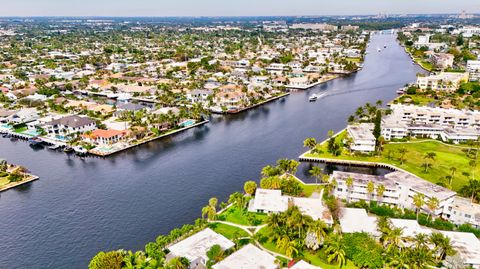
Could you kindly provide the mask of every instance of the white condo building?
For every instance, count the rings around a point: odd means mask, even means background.
[[[424,77],[422,76],[417,77],[416,83],[420,89],[425,90],[429,89],[437,91],[450,91],[448,92],[454,91],[458,89],[461,83],[468,81],[469,77],[468,73],[445,72],[441,72],[437,74]]]
[[[392,104],[390,107],[392,113],[383,118],[381,134],[386,140],[399,139],[409,136],[429,137],[435,139],[440,138],[444,141],[450,141],[456,143],[477,139],[480,134],[480,112],[464,110],[436,108],[419,106],[396,104]]]
[[[363,123],[355,125],[347,125],[347,131],[348,135],[352,140],[350,147],[351,151],[367,152],[371,152],[375,151],[376,140],[373,134],[374,124],[368,123]]]

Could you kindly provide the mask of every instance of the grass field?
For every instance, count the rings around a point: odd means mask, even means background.
[[[4,187],[3,186],[8,184],[9,183],[10,183],[7,177],[0,177],[0,187]]]
[[[480,176],[480,165],[473,169],[468,163],[472,160],[467,157],[465,151],[467,148],[460,146],[452,145],[448,145],[435,140],[413,140],[409,142],[399,143],[391,143],[384,145],[384,149],[381,156],[356,156],[350,155],[348,151],[344,150],[340,156],[332,156],[327,150],[327,144],[325,143],[321,146],[322,154],[306,154],[307,157],[314,157],[338,159],[353,160],[385,163],[397,166],[433,183],[437,183],[447,176],[451,174],[450,167],[455,167],[456,171],[452,181],[452,190],[458,190],[474,175]],[[428,152],[435,152],[436,156],[434,161],[429,160],[431,167],[426,173],[422,165],[425,160],[424,156]],[[405,155],[405,162],[401,165],[399,149],[404,148],[408,151]],[[344,135],[344,132],[336,138],[340,141]],[[390,158],[387,156],[390,152]]]
[[[267,214],[255,213],[249,212],[245,210],[241,210],[234,206],[233,206],[229,208],[219,216],[219,219],[237,224],[248,226],[253,225],[259,225],[264,223],[268,216]]]
[[[436,104],[440,102],[432,97],[429,97],[425,95],[418,94],[412,95],[407,95],[409,94],[400,96],[393,101],[393,103],[412,104],[420,106],[426,106],[432,103]]]
[[[221,223],[211,223],[210,222],[209,227],[216,232],[223,235],[224,236],[229,239],[232,239],[236,237],[248,237],[249,235],[243,230],[239,228],[225,224]]]

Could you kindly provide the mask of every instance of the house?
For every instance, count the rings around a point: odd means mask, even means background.
[[[192,103],[204,103],[208,101],[208,97],[213,95],[213,90],[209,89],[196,89],[187,93],[186,96],[187,100]]]
[[[282,195],[281,190],[275,190],[256,188],[255,198],[251,200],[249,206],[248,210],[253,212],[262,213],[278,213],[286,211],[288,208],[288,198]]]
[[[230,255],[223,260],[216,264],[211,267],[214,269],[278,269],[279,267],[276,262],[276,258],[272,255],[265,251],[260,249],[252,244],[248,244]]]
[[[122,131],[110,129],[106,130],[98,129],[94,129],[91,133],[82,135],[87,141],[99,144],[100,145],[110,145],[118,142],[124,138],[125,137],[127,133],[126,131]]]
[[[68,135],[76,133],[83,133],[88,131],[92,131],[96,129],[96,125],[95,121],[87,117],[83,117],[76,115],[71,115],[45,123],[44,127],[45,131],[49,134],[59,134]]]
[[[444,53],[433,53],[430,57],[431,60],[433,64],[442,69],[444,69],[452,67],[454,62],[454,57],[452,54]]]
[[[381,234],[377,230],[377,221],[376,217],[368,216],[366,210],[362,208],[342,208],[340,212],[339,220],[341,229],[343,233],[360,233],[364,232],[369,234],[373,236],[378,236]]]
[[[480,240],[472,233],[457,232],[447,231],[439,231],[444,235],[450,239],[450,242],[454,250],[456,250],[462,259],[465,265],[470,266],[475,269],[480,269]]]
[[[170,252],[167,256],[167,260],[170,260],[175,257],[183,257],[189,260],[191,269],[201,268],[205,268],[208,258],[206,254],[214,245],[219,245],[223,251],[232,248],[235,244],[231,241],[223,236],[215,232],[209,228],[203,230],[167,248]]]
[[[333,225],[333,219],[331,213],[323,202],[321,198],[313,198],[295,197],[282,195],[281,190],[274,190],[257,188],[254,199],[250,200],[248,210],[252,212],[263,213],[280,213],[286,211],[291,206],[297,206],[302,213],[311,217],[315,220],[322,220],[328,225]]]
[[[427,234],[427,235],[432,233],[433,232],[429,229],[421,227],[418,222],[414,219],[398,219],[393,218],[389,219],[393,227],[402,229],[402,236],[412,238],[419,234]]]
[[[376,139],[373,134],[374,124],[370,123],[363,123],[355,125],[347,125],[347,133],[351,140],[350,148],[352,151],[367,152],[371,152],[375,151]]]
[[[40,117],[36,109],[37,108],[24,108],[7,117],[6,120],[9,123],[15,124],[19,124],[31,122],[36,120]]]
[[[437,91],[445,91],[452,92],[458,89],[461,83],[467,82],[469,79],[469,73],[445,72],[441,72],[437,74],[426,76],[421,76],[417,77],[416,83],[420,89],[425,90],[429,89]]]

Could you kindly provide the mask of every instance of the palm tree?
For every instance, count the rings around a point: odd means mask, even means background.
[[[299,253],[298,246],[298,244],[296,240],[289,240],[287,246],[286,244],[285,252],[286,256],[293,258],[295,256]]]
[[[427,152],[424,157],[424,164],[425,170],[423,171],[427,172],[429,167],[432,165],[428,162],[429,158],[431,161],[434,161],[436,156],[436,153],[434,152]]]
[[[304,140],[303,145],[311,150],[315,148],[317,144],[316,139],[314,138],[308,138]]]
[[[351,202],[350,201],[350,197],[352,190],[354,182],[352,177],[350,175],[345,181],[347,188],[347,203]]]
[[[314,176],[315,177],[317,188],[318,186],[318,180],[322,178],[323,174],[322,169],[318,166],[313,166],[309,171],[310,175]]]
[[[346,264],[346,256],[343,243],[340,241],[342,241],[340,236],[336,234],[332,234],[332,235],[327,241],[327,249],[326,247],[325,252],[327,255],[327,260],[329,263],[333,262],[337,264],[341,267]]]
[[[430,217],[434,215],[439,205],[439,201],[436,197],[432,197],[427,200],[426,204],[429,209],[429,215]]]
[[[443,260],[446,256],[450,256],[455,254],[455,250],[453,248],[449,238],[440,233],[436,232],[435,232],[431,234],[429,239],[431,243],[435,246],[436,258],[437,261]]]
[[[321,220],[318,220],[311,222],[309,225],[308,231],[314,234],[315,234],[316,237],[319,244],[321,244],[325,238],[326,236],[326,231],[328,227],[327,226],[325,222]]]
[[[387,247],[387,252],[390,253],[395,250],[399,248],[403,247],[402,241],[403,229],[401,228],[394,228],[387,231],[387,232],[384,237],[384,246]]]
[[[424,199],[424,195],[420,193],[418,193],[413,196],[413,203],[416,209],[416,218],[418,222],[418,220],[419,212],[421,208],[425,203]]]
[[[408,152],[408,151],[405,147],[401,147],[403,148],[398,149],[398,151],[400,155],[400,163],[402,166],[405,160],[405,156]]]
[[[379,184],[377,187],[376,191],[379,202],[381,203],[383,199],[383,196],[386,190],[386,188],[383,184]]]
[[[450,176],[449,186],[452,186],[452,181],[457,170],[457,168],[453,166],[451,168],[450,166],[451,178]]]
[[[367,191],[369,198],[370,202],[373,198],[373,194],[375,190],[375,186],[373,182],[371,181],[370,180],[367,184]]]
[[[469,165],[472,169],[472,177],[474,181],[475,179],[475,172],[476,164],[477,166],[476,160],[471,160],[469,163]]]

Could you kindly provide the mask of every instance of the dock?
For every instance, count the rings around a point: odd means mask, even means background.
[[[283,94],[276,96],[273,97],[261,102],[251,106],[237,110],[229,111],[224,112],[224,113],[231,114],[235,114],[246,111],[250,109],[252,109],[264,104],[268,103],[273,101],[284,97],[290,95],[290,93],[283,93]]]

